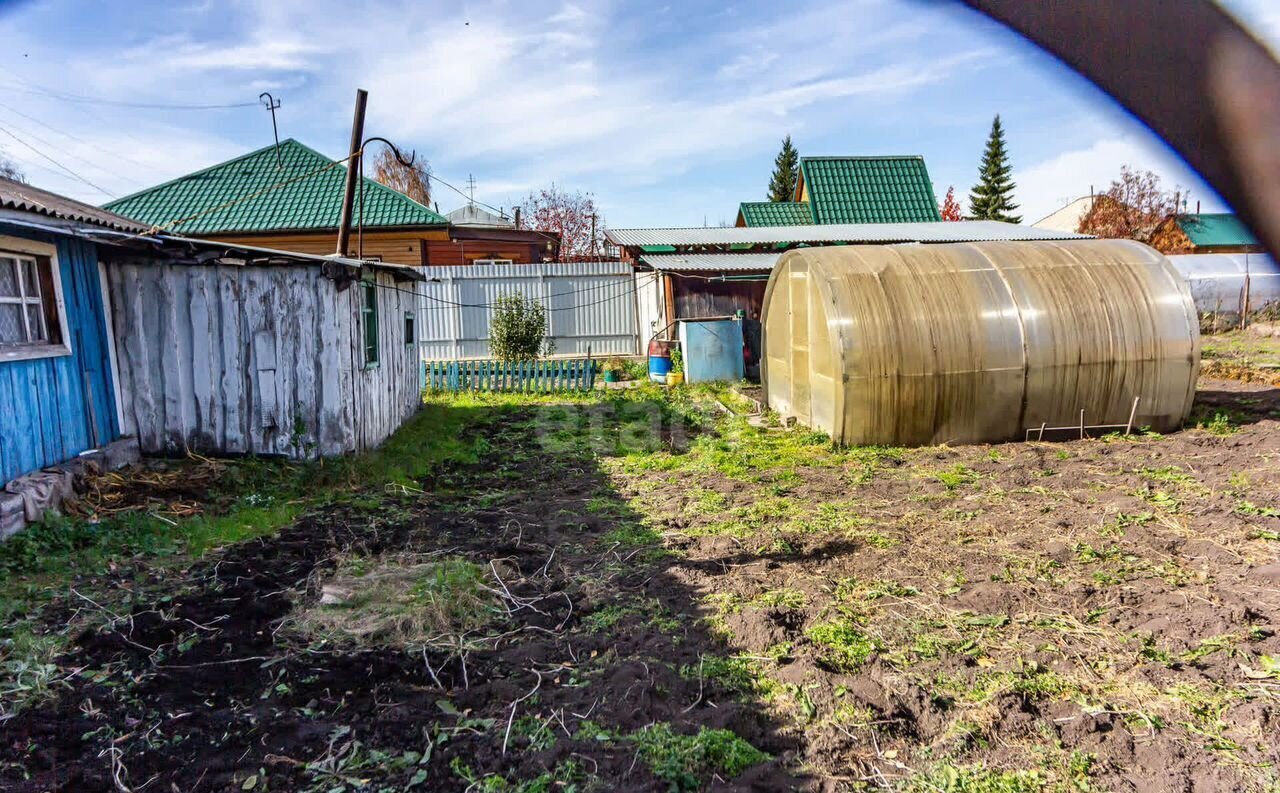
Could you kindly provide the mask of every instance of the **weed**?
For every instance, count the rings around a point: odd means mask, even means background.
[[[759,608],[771,608],[783,610],[797,610],[807,606],[807,597],[801,590],[788,588],[765,591],[751,600],[752,605]]]
[[[10,637],[0,641],[0,723],[20,710],[49,698],[60,681],[58,667],[52,660],[62,649],[64,638],[58,635],[38,635],[22,626],[10,631]]]
[[[957,463],[951,467],[940,471],[936,471],[931,475],[934,479],[942,484],[947,492],[953,492],[961,487],[970,485],[978,481],[981,475],[961,463]]]
[[[769,756],[729,730],[701,728],[695,735],[677,734],[669,723],[657,723],[631,735],[626,739],[637,744],[640,758],[646,763],[657,778],[669,785],[672,791],[692,791],[700,788],[704,779],[713,772],[731,778],[737,776],[750,767],[769,760]]]
[[[916,774],[908,780],[904,789],[905,793],[1038,793],[1046,786],[1046,779],[1036,771],[1000,771],[978,766],[961,767],[950,765],[942,765],[929,772]]]
[[[873,640],[854,625],[849,619],[838,618],[812,626],[806,632],[806,637],[821,648],[824,660],[834,668],[847,671],[854,671],[864,663],[877,648]]]
[[[1248,516],[1269,517],[1280,517],[1280,508],[1258,506],[1250,501],[1246,500],[1239,500],[1235,506],[1234,511],[1239,514]]]
[[[1211,420],[1207,421],[1200,420],[1197,424],[1197,428],[1202,429],[1212,434],[1220,436],[1228,436],[1240,431],[1240,427],[1238,423],[1234,422],[1229,414],[1224,412],[1216,412]]]
[[[334,602],[317,604],[297,618],[295,625],[303,633],[324,640],[406,646],[422,645],[433,637],[465,635],[484,627],[502,613],[489,586],[485,568],[461,558],[445,557],[420,562],[400,558],[374,561],[356,558],[343,563],[325,586],[325,591]]]
[[[892,580],[882,579],[871,581],[862,581],[853,577],[840,579],[837,583],[833,593],[836,600],[847,601],[864,600],[869,601],[887,597],[894,597],[903,598],[917,596],[919,592],[918,588],[901,584]]]

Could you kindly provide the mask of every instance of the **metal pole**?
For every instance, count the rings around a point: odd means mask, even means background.
[[[368,93],[363,89],[357,89],[350,146],[350,156],[346,164],[346,180],[339,224],[336,254],[345,257],[348,253],[354,199],[360,160],[360,151],[363,141],[364,119]]]

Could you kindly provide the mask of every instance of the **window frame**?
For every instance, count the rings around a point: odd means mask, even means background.
[[[478,266],[510,266],[515,264],[515,260],[508,258],[478,258],[472,260],[472,264]]]
[[[375,279],[367,278],[360,281],[361,297],[360,302],[362,351],[365,369],[373,369],[380,367],[380,331],[378,317],[377,285]],[[372,345],[369,343],[372,335]]]
[[[49,296],[42,287],[40,301],[42,320],[47,323],[52,313],[59,325],[57,342],[22,343],[14,344],[0,343],[0,363],[68,356],[73,353],[70,329],[67,319],[60,265],[55,245],[22,238],[0,235],[0,255],[21,260],[33,260],[38,273],[41,268],[48,268],[48,282],[52,284],[53,294]],[[9,304],[17,304],[25,307],[34,303],[4,300]],[[46,336],[53,337],[52,329],[46,329]]]

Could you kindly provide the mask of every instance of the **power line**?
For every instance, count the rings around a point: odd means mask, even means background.
[[[507,217],[503,209],[494,206],[474,199],[473,194],[469,195],[457,187],[444,180],[432,173],[427,173],[428,179],[434,180],[454,191],[474,205],[475,204],[492,211],[504,219]],[[552,234],[536,229],[527,229],[559,244],[564,241],[556,235]]]
[[[33,87],[29,88],[13,85],[3,85],[0,89],[9,90],[32,95],[38,95],[67,102],[136,109],[171,110],[215,110],[254,107],[258,106],[258,102],[249,102],[210,104],[195,103],[191,104],[179,103],[141,102],[100,98],[43,88],[29,81],[24,81]]]
[[[27,119],[45,128],[116,158],[133,164],[141,168],[150,168],[147,164],[142,163],[127,156],[106,148],[92,141],[81,138],[73,134],[52,126],[45,122],[7,104],[0,103],[1,108]],[[143,183],[133,180],[139,184]]]
[[[127,159],[98,145],[56,128],[6,104],[0,102],[0,108],[26,119],[60,135],[100,151],[112,157]],[[108,169],[82,156],[66,150],[55,147],[50,143],[46,143],[52,148],[89,165],[94,168],[117,178],[132,182],[139,185],[144,184],[135,178]],[[129,160],[140,167],[147,167],[135,161]]]
[[[115,194],[102,188],[33,146],[5,127],[0,126],[0,131],[7,135],[42,158],[46,160],[61,170],[92,188],[110,197],[115,198]],[[35,136],[31,136],[40,142],[48,144]]]

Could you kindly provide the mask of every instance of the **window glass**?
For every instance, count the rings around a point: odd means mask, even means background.
[[[365,358],[366,366],[378,365],[379,359],[378,328],[376,284],[366,281],[361,284],[363,295],[362,316],[363,314]]]
[[[26,343],[25,329],[22,318],[22,307],[17,304],[6,304],[0,303],[0,344],[19,344]]]
[[[35,260],[20,260],[24,268],[22,287],[23,292],[26,297],[38,297],[41,292],[36,269],[37,267]]]
[[[26,306],[28,319],[28,328],[31,342],[44,342],[48,340],[48,335],[44,326],[43,315],[43,307],[38,304],[29,304]]]
[[[61,342],[63,335],[61,326],[50,322],[59,320],[59,313],[55,304],[56,294],[52,289],[42,289],[42,279],[47,285],[50,281],[49,260],[13,253],[0,255],[0,345],[11,347],[31,345],[44,345]],[[36,355],[43,354],[37,349]]]
[[[6,257],[0,257],[0,297],[15,297],[19,296],[16,264],[16,260]]]

